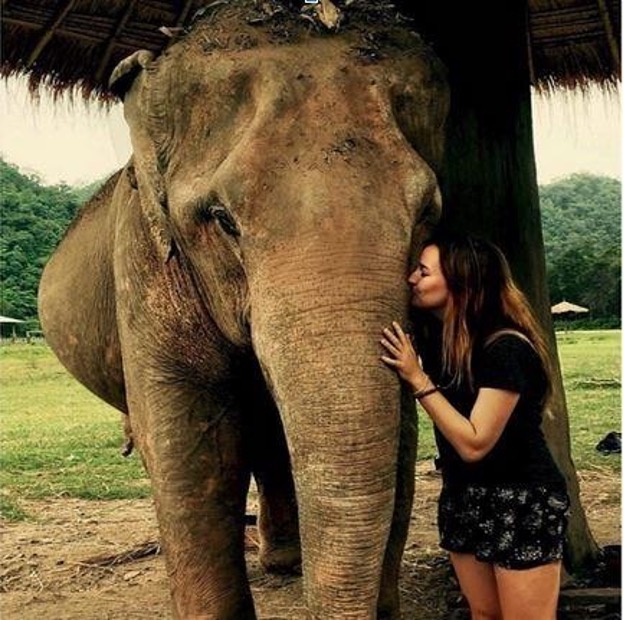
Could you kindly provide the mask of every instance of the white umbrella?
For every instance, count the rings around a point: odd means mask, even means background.
[[[565,300],[561,302],[552,306],[551,309],[551,314],[577,313],[585,313],[589,312],[589,309],[566,301]]]

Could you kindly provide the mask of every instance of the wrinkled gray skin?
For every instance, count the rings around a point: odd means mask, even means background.
[[[399,33],[378,62],[358,61],[359,35],[348,33],[278,45],[263,31],[248,29],[254,39],[239,50],[234,43],[206,53],[206,34],[200,26],[156,60],[144,51],[123,62],[113,76],[113,86],[122,95],[133,146],[133,159],[84,209],[45,269],[40,290],[40,314],[47,338],[63,363],[82,383],[121,411],[151,478],[176,618],[256,618],[244,563],[244,512],[250,475],[254,474],[261,494],[261,560],[270,571],[296,569],[300,534],[305,598],[310,618],[399,618],[397,579],[410,513],[416,433],[413,404],[394,374],[380,362],[379,329],[393,320],[405,321],[408,307],[407,274],[425,228],[438,216],[438,188],[432,168],[439,161],[447,95],[437,64],[414,37]]]

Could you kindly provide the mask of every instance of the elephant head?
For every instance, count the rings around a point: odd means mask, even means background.
[[[396,501],[402,392],[397,377],[380,362],[379,332],[383,324],[407,318],[408,300],[405,279],[420,239],[439,214],[440,200],[435,171],[441,160],[443,127],[448,101],[443,69],[419,37],[390,19],[359,28],[355,22],[338,35],[316,35],[305,21],[280,23],[280,28],[249,26],[235,10],[226,9],[215,19],[202,21],[158,58],[139,51],[115,71],[111,84],[122,97],[131,134],[137,199],[145,229],[136,244],[149,244],[156,265],[182,264],[224,345],[217,353],[221,361],[243,354],[255,357],[281,416],[289,451],[298,499],[306,599],[312,616],[320,618],[374,618]]]

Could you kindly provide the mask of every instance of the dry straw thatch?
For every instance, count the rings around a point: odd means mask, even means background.
[[[139,48],[159,52],[200,13],[206,15],[233,0],[2,0],[3,55],[0,70],[1,75],[28,74],[33,91],[43,83],[58,93],[72,91],[106,100],[112,97],[107,89],[108,76],[119,61]],[[608,89],[615,87],[620,77],[621,43],[620,39],[621,7],[619,0],[528,0],[527,50],[533,86],[546,91],[558,88],[585,88],[594,82]],[[270,16],[276,15],[275,8],[292,12],[311,8],[300,0],[256,0],[257,9]],[[390,4],[381,0],[331,0],[346,13],[357,3]],[[332,6],[330,0],[319,0],[324,4]],[[452,0],[447,0],[452,14]]]

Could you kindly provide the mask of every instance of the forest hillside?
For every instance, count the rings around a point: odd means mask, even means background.
[[[621,312],[621,183],[616,179],[585,174],[575,174],[557,181],[540,187],[540,203],[547,264],[549,290],[552,304],[565,300],[590,309],[592,319],[602,319],[619,320]]]

